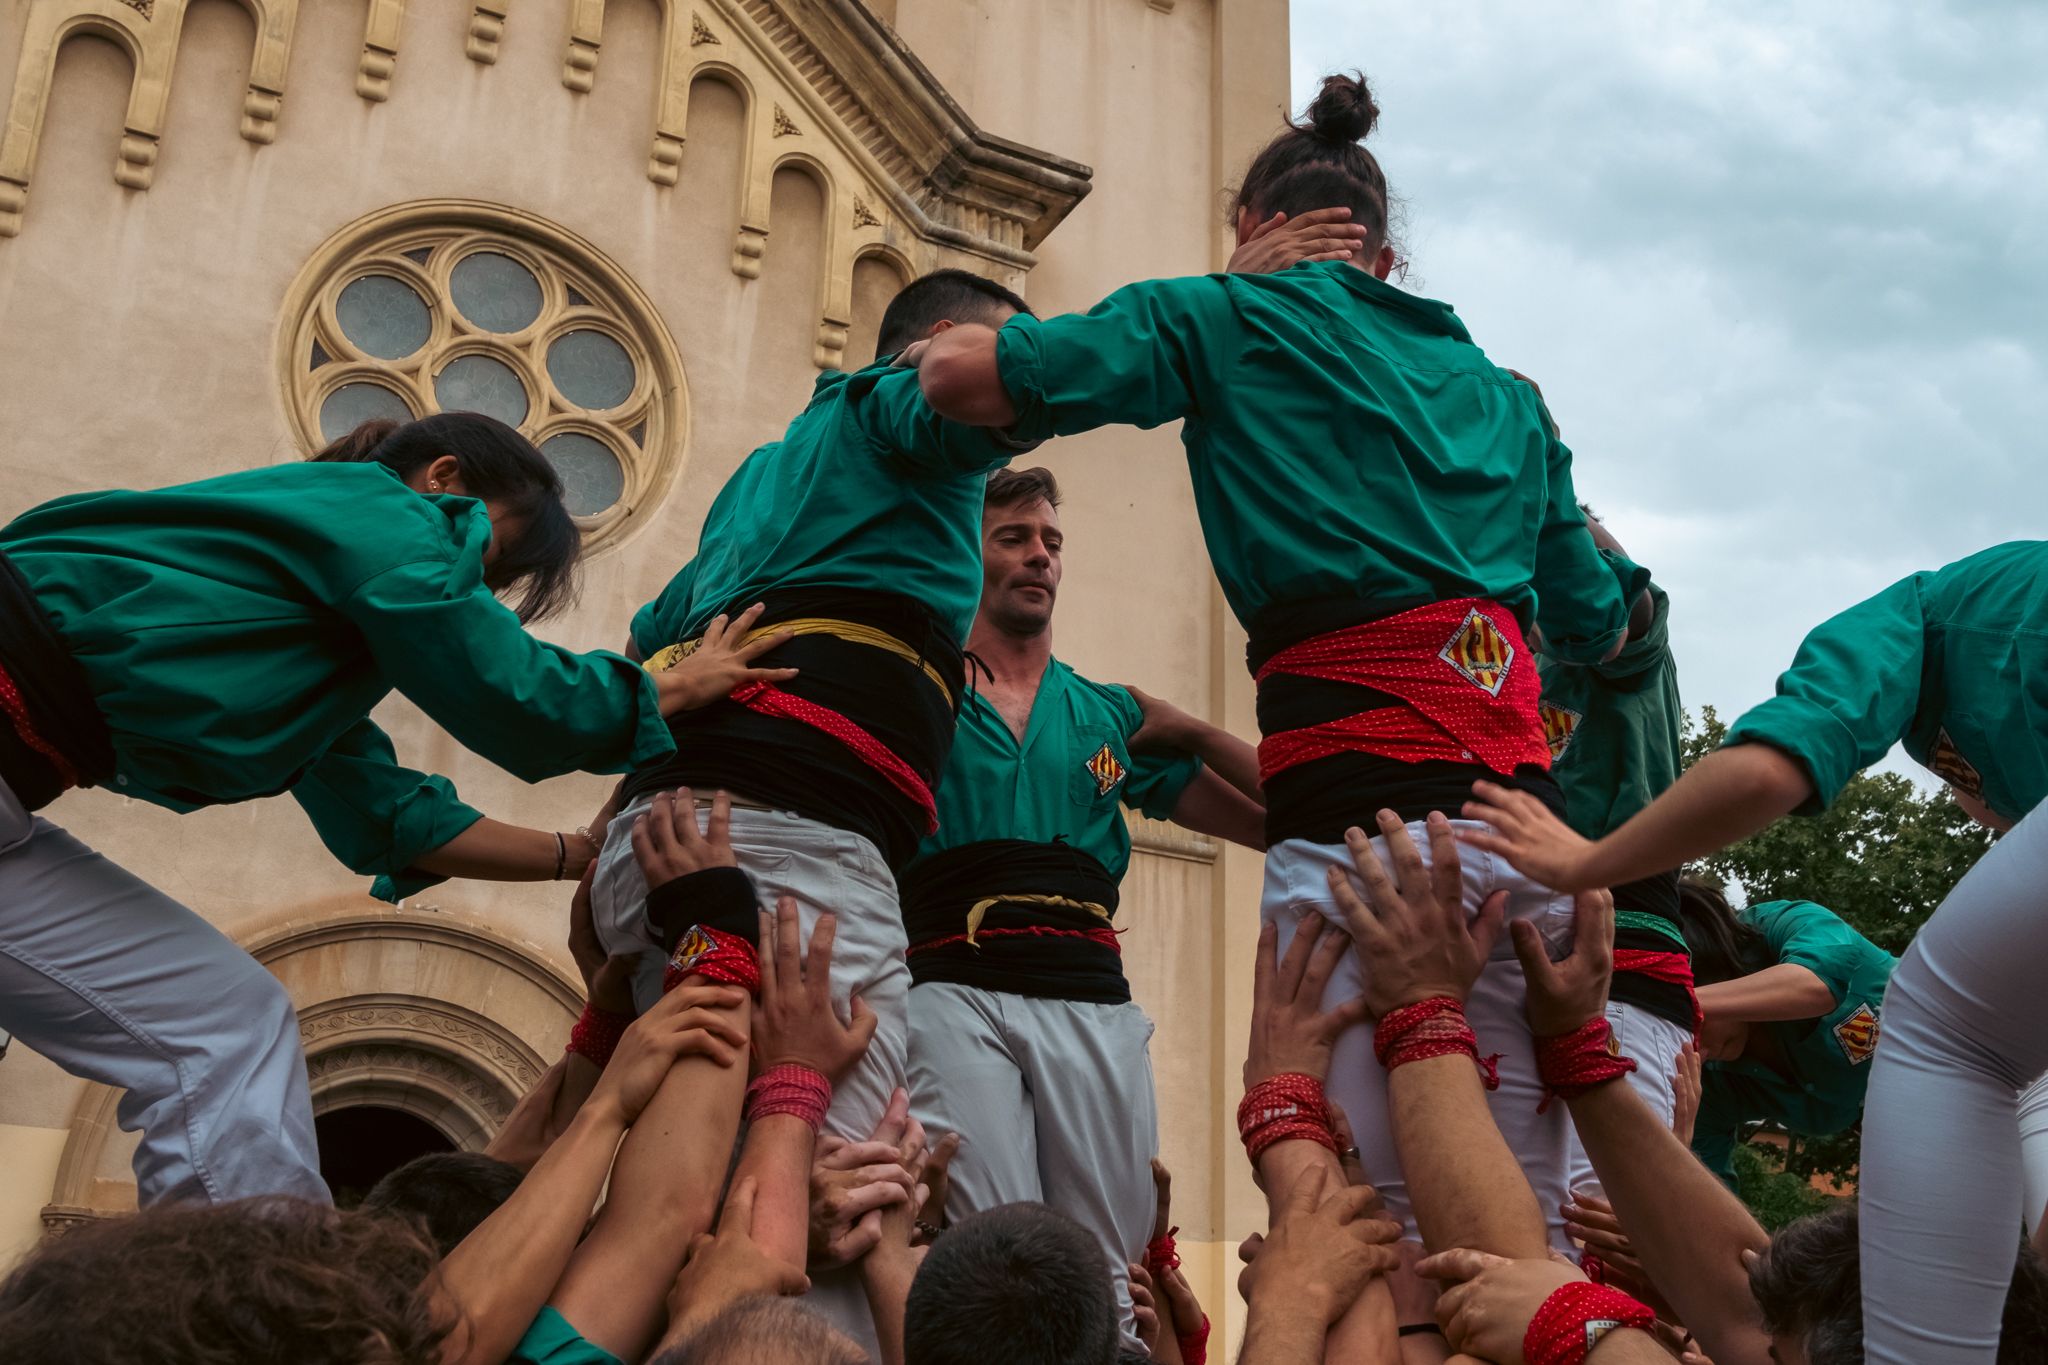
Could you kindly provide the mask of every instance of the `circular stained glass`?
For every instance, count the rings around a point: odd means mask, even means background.
[[[442,411],[470,411],[482,413],[515,427],[524,422],[529,412],[529,399],[524,385],[517,374],[503,362],[484,355],[466,354],[451,361],[435,376],[434,387],[437,402]]]
[[[354,280],[341,290],[335,302],[335,316],[345,337],[365,354],[382,359],[399,359],[414,354],[427,340],[431,331],[431,316],[426,302],[405,282],[390,275],[368,275]]]
[[[386,419],[402,422],[412,421],[414,415],[403,399],[394,391],[380,384],[360,382],[339,386],[323,402],[319,413],[322,438],[331,442],[345,436],[364,421]]]
[[[565,505],[574,516],[590,516],[602,512],[619,501],[624,491],[624,470],[618,456],[601,441],[580,432],[565,432],[546,441],[539,447],[560,475],[565,486]]]
[[[451,271],[450,294],[461,315],[480,329],[497,333],[514,333],[527,328],[539,317],[544,302],[540,282],[524,264],[499,252],[479,251],[463,258]]]
[[[547,367],[552,381],[565,399],[588,410],[601,411],[618,407],[629,399],[635,386],[635,371],[632,359],[624,347],[604,332],[585,329],[569,332],[555,340],[548,348]]]

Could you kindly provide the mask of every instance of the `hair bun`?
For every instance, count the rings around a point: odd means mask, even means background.
[[[1376,124],[1379,113],[1362,72],[1335,74],[1325,77],[1318,93],[1307,108],[1307,119],[1311,131],[1318,137],[1331,142],[1347,143],[1359,141],[1367,137]]]

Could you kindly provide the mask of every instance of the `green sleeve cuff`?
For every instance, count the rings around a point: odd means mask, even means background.
[[[358,867],[361,872],[380,872],[372,885],[372,896],[393,903],[445,881],[445,876],[424,872],[413,866],[414,860],[448,843],[483,818],[482,813],[462,802],[448,779],[431,774],[391,812],[389,851],[377,861],[383,865]]]
[[[1622,594],[1625,614],[1632,612],[1636,600],[1649,589],[1651,578],[1649,570],[1635,563],[1624,555],[1602,547],[1598,552],[1613,574]]]
[[[675,753],[675,742],[667,722],[660,712],[658,691],[652,675],[642,666],[615,655],[618,662],[632,669],[638,676],[638,712],[632,749],[627,769],[635,769],[665,760]]]
[[[654,643],[654,637],[657,633],[656,608],[658,602],[650,601],[642,606],[633,616],[630,626],[630,637],[645,660],[670,642]]]
[[[1140,810],[1148,817],[1159,820],[1169,819],[1189,787],[1203,771],[1204,763],[1199,757],[1188,755],[1172,760],[1147,786]]]
[[[1005,433],[1016,442],[1034,443],[1055,436],[1055,415],[1044,397],[1044,361],[1040,320],[1025,313],[1011,317],[997,333],[996,356],[998,375],[1017,412],[1017,420]]]
[[[1814,788],[1814,794],[1795,808],[1794,814],[1811,816],[1823,813],[1858,769],[1856,737],[1832,711],[1806,698],[1779,694],[1744,713],[1729,730],[1724,743],[1728,745],[1756,742],[1768,744],[1789,756],[1805,770]]]

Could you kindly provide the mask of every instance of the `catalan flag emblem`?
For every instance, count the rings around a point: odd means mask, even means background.
[[[1547,702],[1539,703],[1539,713],[1553,761],[1561,758],[1568,748],[1583,717],[1582,713]]]
[[[1833,1033],[1851,1064],[1860,1064],[1869,1060],[1877,1047],[1879,1032],[1879,1018],[1877,1012],[1866,1002],[1834,1026]]]
[[[692,926],[678,943],[670,960],[670,967],[674,972],[686,974],[701,961],[717,950],[717,944],[702,926]]]
[[[1106,741],[1085,764],[1085,768],[1095,779],[1098,796],[1106,795],[1117,787],[1128,773],[1125,767]]]
[[[1451,639],[1440,652],[1439,657],[1468,680],[1496,698],[1505,684],[1516,651],[1489,617],[1474,607]]]
[[[1929,769],[1952,787],[1974,798],[1982,798],[1982,779],[1977,769],[1963,757],[1944,726],[1938,730],[1927,764]]]

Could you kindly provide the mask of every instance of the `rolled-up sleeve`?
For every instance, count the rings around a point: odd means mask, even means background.
[[[345,732],[290,790],[330,852],[353,871],[378,878],[372,894],[394,902],[445,879],[413,868],[414,860],[451,841],[483,816],[460,800],[450,780],[399,766],[393,746],[382,730],[366,718]]]
[[[530,782],[574,771],[617,773],[663,758],[674,751],[653,682],[639,665],[611,651],[574,652],[535,639],[483,583],[479,556],[396,565],[359,586],[341,608],[362,633],[384,677],[466,747]]]
[[[1777,695],[1744,713],[1729,730],[1725,743],[1764,743],[1781,750],[1805,769],[1815,792],[1795,813],[1814,815],[1828,807],[1852,775],[1880,759],[1911,727],[1920,703],[1927,629],[1919,575],[1901,581],[1816,627],[1803,641],[1790,668],[1777,681]]]

